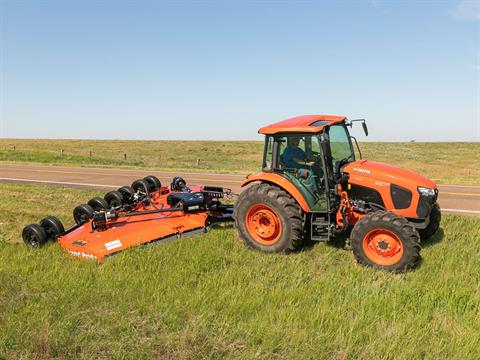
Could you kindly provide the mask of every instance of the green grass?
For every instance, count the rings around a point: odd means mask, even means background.
[[[235,141],[224,142],[214,141],[131,141],[109,140],[36,140],[0,139],[0,161],[38,163],[60,165],[100,166],[144,168],[167,170],[181,170],[226,173],[224,172],[244,173],[256,171],[261,165],[263,142]],[[123,157],[127,153],[127,160]],[[15,151],[12,150],[15,143]],[[60,153],[63,148],[64,154]]]
[[[259,171],[263,154],[263,141],[148,141],[92,140],[46,140],[0,139],[0,161],[9,162],[42,163],[41,164],[140,168],[164,170],[210,172],[223,173],[227,172],[244,174]],[[459,142],[455,143],[371,143],[361,143],[364,158],[390,163],[418,172],[441,183],[480,185],[480,142],[474,143]],[[123,159],[126,152],[127,160]],[[65,150],[62,156],[61,149]]]
[[[212,358],[367,359],[479,359],[480,353],[480,219],[448,215],[443,218],[442,231],[424,246],[421,266],[413,272],[396,276],[356,265],[351,252],[325,244],[319,244],[293,255],[267,255],[248,250],[238,240],[232,229],[220,229],[206,234],[147,248],[131,249],[109,259],[102,265],[70,258],[54,243],[35,252],[22,244],[19,234],[24,224],[38,220],[47,214],[55,214],[70,225],[70,211],[75,204],[88,199],[99,192],[41,186],[0,184],[0,358],[117,358],[208,359]]]

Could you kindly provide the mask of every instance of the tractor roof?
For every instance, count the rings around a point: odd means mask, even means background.
[[[303,115],[284,120],[261,128],[258,132],[265,135],[270,135],[278,133],[316,133],[321,132],[326,125],[330,125],[344,121],[347,118],[343,116],[325,115]]]

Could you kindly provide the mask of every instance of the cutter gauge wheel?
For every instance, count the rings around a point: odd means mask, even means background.
[[[122,194],[124,204],[133,204],[134,200],[135,191],[132,187],[128,186],[124,186],[116,190],[121,194]]]
[[[73,211],[73,215],[74,219],[77,224],[82,224],[88,221],[93,218],[94,212],[94,210],[90,205],[86,204],[81,204],[76,207]]]
[[[104,199],[100,197],[95,197],[88,201],[88,205],[90,205],[94,210],[95,211],[99,211],[106,210],[110,207],[108,202]]]
[[[22,232],[22,237],[26,245],[34,248],[38,248],[47,243],[48,237],[43,227],[37,224],[30,224],[25,227]]]
[[[52,239],[54,240],[61,234],[65,232],[65,230],[63,225],[59,219],[53,216],[48,216],[40,221],[40,225],[44,230],[46,234],[48,239]]]
[[[118,191],[110,191],[105,195],[104,200],[108,203],[109,207],[113,208],[122,206],[123,204],[123,195]]]
[[[150,186],[149,185],[145,180],[141,179],[137,179],[139,180],[134,181],[131,186],[135,192],[140,192],[145,193],[149,192],[149,191]]]
[[[152,192],[157,191],[160,187],[161,189],[162,185],[160,181],[156,176],[150,175],[146,177],[143,180],[147,182],[149,186],[149,191]]]

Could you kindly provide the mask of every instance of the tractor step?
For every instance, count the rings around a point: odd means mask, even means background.
[[[311,233],[310,231],[312,241],[323,242],[328,242],[330,238],[330,226],[329,215],[326,213],[312,213],[311,216]]]

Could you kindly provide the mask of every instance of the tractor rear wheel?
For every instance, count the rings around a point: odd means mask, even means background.
[[[397,215],[391,212],[381,211],[377,211],[361,218],[353,228],[350,238],[351,245],[353,249],[354,255],[358,262],[364,265],[382,269],[393,272],[403,272],[411,268],[415,267],[420,259],[420,238],[416,228],[403,217]]]
[[[428,226],[424,229],[420,229],[419,232],[422,241],[427,239],[434,235],[438,230],[440,226],[441,218],[441,211],[440,207],[438,203],[435,203],[433,207],[432,208],[430,215],[430,222]]]
[[[280,188],[266,183],[262,183],[250,187],[241,193],[237,201],[235,207],[235,223],[239,236],[248,247],[265,252],[289,252],[294,251],[302,246],[304,237],[303,216],[301,208],[292,196]]]

